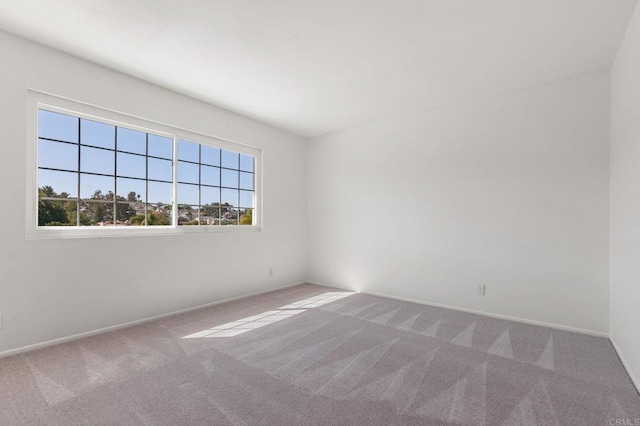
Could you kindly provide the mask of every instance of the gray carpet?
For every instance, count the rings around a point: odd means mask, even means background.
[[[15,356],[0,360],[0,425],[477,425],[612,425],[640,418],[640,398],[607,339],[359,294],[348,294],[317,286],[303,285]]]

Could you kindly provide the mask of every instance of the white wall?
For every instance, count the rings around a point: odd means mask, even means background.
[[[522,318],[604,333],[608,332],[609,168],[609,72],[600,72],[465,105],[398,117],[384,117],[376,122],[310,140],[308,152],[309,173],[310,281]],[[488,286],[485,297],[475,295],[477,283]]]
[[[309,148],[301,138],[158,87],[0,32],[2,58],[0,116],[4,131],[0,161],[0,181],[5,182],[0,242],[0,353],[33,344],[305,280],[319,282],[600,332],[608,332],[609,186],[609,72],[597,73],[465,105],[385,119],[309,141]],[[264,227],[261,232],[122,238],[53,240],[25,240],[26,120],[27,88],[33,88],[264,149]],[[629,143],[639,132],[630,114],[638,114],[638,57],[630,58],[633,43],[638,44],[638,13],[613,70],[614,74],[614,139],[619,135],[612,162],[612,230],[625,229],[613,242],[612,332],[634,366],[640,365],[638,344],[624,328],[639,314],[621,303],[638,303],[638,291],[628,288],[639,271],[630,255],[640,242],[629,238],[640,195],[631,185],[637,169],[631,162],[640,151]],[[487,284],[487,296],[474,295],[478,283]],[[615,200],[617,186],[621,192],[639,197]],[[275,278],[267,278],[267,268],[275,268]],[[310,220],[307,228],[307,189]]]
[[[2,57],[0,72],[0,122],[2,126],[0,165],[3,199],[0,211],[0,306],[2,325],[0,332],[0,353],[45,341],[140,319],[231,297],[303,281],[306,277],[306,141],[301,138],[158,87],[0,32],[0,50]],[[25,240],[25,193],[26,165],[26,136],[27,88],[33,88],[217,137],[225,138],[263,149],[264,187],[263,231],[255,232],[143,237],[58,240]],[[275,269],[275,278],[268,279],[268,267]]]
[[[622,43],[612,69],[611,116],[611,278],[610,301],[610,334],[636,384],[640,389],[640,133],[640,8],[637,8]]]

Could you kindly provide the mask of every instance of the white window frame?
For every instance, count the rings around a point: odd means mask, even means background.
[[[26,217],[26,239],[85,238],[92,238],[207,233],[260,231],[262,227],[262,150],[245,144],[211,136],[123,113],[35,90],[29,89],[27,93],[27,140]],[[110,226],[100,227],[64,226],[56,227],[38,226],[38,113],[40,109],[51,111],[167,137],[173,138],[173,205],[172,224],[161,226]],[[250,155],[255,157],[254,172],[254,196],[253,225],[177,226],[178,208],[176,193],[177,187],[177,140],[183,140]]]

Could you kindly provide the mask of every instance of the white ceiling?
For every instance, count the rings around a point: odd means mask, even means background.
[[[0,27],[5,30],[274,125],[310,137],[418,108],[431,108],[474,99],[610,67],[637,0],[157,0],[1,0],[0,5]]]

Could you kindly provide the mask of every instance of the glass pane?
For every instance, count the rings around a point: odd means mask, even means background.
[[[254,208],[253,199],[253,192],[249,191],[239,191],[240,193],[239,206],[242,207]]]
[[[146,133],[119,127],[117,129],[117,149],[120,151],[125,151],[129,152],[142,154],[146,154]]]
[[[240,172],[240,188],[242,189],[253,190],[254,188],[254,178],[255,174],[249,173]]]
[[[168,182],[172,182],[173,178],[172,161],[168,160],[164,160],[152,158],[148,158],[148,178],[150,179],[167,181]]]
[[[187,163],[182,161],[178,161],[178,182],[199,183],[199,173],[200,173],[198,164]]]
[[[237,169],[239,168],[239,153],[230,151],[222,150],[222,167]]]
[[[38,226],[77,226],[77,201],[55,201],[43,200],[38,202]]]
[[[196,162],[199,162],[200,159],[199,155],[199,144],[194,143],[180,140],[178,142],[178,159],[181,160]]]
[[[238,200],[239,192],[238,190],[228,189],[222,188],[221,200],[223,204],[227,204],[231,206],[238,206]]]
[[[141,216],[143,217],[142,221],[144,221],[145,209],[145,204],[143,203],[130,203],[130,204],[134,211],[134,215],[128,220],[131,225],[132,223],[131,219],[135,216]]]
[[[204,164],[201,168],[201,183],[207,185],[220,186],[220,168],[214,167],[204,166]]]
[[[214,187],[210,187],[202,186],[201,189],[201,201],[200,201],[202,205],[210,205],[215,203],[219,206],[220,200],[220,188]]]
[[[222,179],[221,186],[229,187],[234,188],[238,188],[239,182],[239,172],[237,171],[222,169]]]
[[[221,218],[228,217],[226,218],[230,217],[231,212],[233,209],[227,204],[222,204],[220,210]]]
[[[199,211],[198,206],[186,205],[178,205],[178,225],[193,225],[197,226],[199,223]]]
[[[78,173],[62,172],[46,170],[38,170],[38,186],[40,190],[41,196],[48,197],[72,198],[77,197],[78,192]]]
[[[219,205],[205,205],[201,207],[201,214],[202,224],[213,225],[218,225],[220,216],[220,209]],[[216,219],[214,220],[211,219]]]
[[[201,210],[201,214],[200,218],[199,223],[202,226],[210,226],[219,225],[220,221],[219,217],[212,215],[205,215],[204,210]]]
[[[240,211],[240,215],[239,222],[240,225],[253,225],[253,210],[251,209],[245,209]]]
[[[144,215],[144,206],[142,203],[116,202],[115,219],[115,225],[119,225],[123,226],[125,225],[129,225],[129,220],[137,215],[136,203],[142,205],[142,211]]]
[[[117,190],[117,200],[119,201],[116,212],[118,224],[137,225],[143,225],[145,217],[146,185],[144,180],[116,178]],[[127,202],[121,202],[125,200]]]
[[[78,170],[78,145],[74,145],[65,143],[53,142],[40,139],[38,143],[38,166],[43,167],[76,171]]]
[[[171,183],[148,182],[148,199],[149,203],[147,206],[148,226],[155,226],[172,225],[173,186]]]
[[[117,178],[117,199],[120,201],[127,201],[142,204],[146,202],[146,183],[142,180],[133,179]]]
[[[199,205],[199,189],[198,185],[178,184],[178,195],[177,193],[178,204]]]
[[[146,157],[139,155],[135,155],[118,152],[117,155],[117,175],[120,176],[144,178],[146,177]]]
[[[201,145],[201,164],[207,164],[213,166],[220,166],[220,149],[212,147],[205,145]]]
[[[146,226],[147,223],[146,218],[145,205],[143,204],[141,209],[137,208],[136,210],[135,208],[135,214],[130,217],[126,223],[130,226]]]
[[[82,172],[99,173],[113,175],[115,171],[115,152],[113,151],[82,146],[81,149],[81,161],[80,166]]]
[[[170,138],[149,134],[148,155],[167,159],[172,160],[173,158],[173,140]]]
[[[38,110],[38,136],[41,138],[57,139],[62,141],[78,143],[79,119],[75,117],[43,110]]]
[[[222,225],[238,225],[238,210],[236,209],[227,209],[223,208],[221,209],[222,217],[220,223]]]
[[[114,212],[114,206],[112,202],[96,201],[90,201],[84,200],[80,202],[81,222],[81,226],[113,226]]]
[[[248,172],[254,172],[254,158],[255,157],[244,154],[240,154],[240,170],[242,170]]]
[[[111,149],[115,149],[115,126],[88,120],[81,119],[81,126],[80,124],[81,132],[81,144],[102,147]]]
[[[115,177],[96,176],[94,175],[80,174],[80,197],[83,199],[90,199],[105,200],[109,198],[113,199],[113,195],[115,182]]]
[[[147,224],[150,226],[164,226],[172,224],[172,206],[170,205],[164,204],[149,204],[147,214],[148,219]]]
[[[149,181],[148,184],[148,192],[147,201],[152,204],[161,206],[165,205],[170,206],[173,204],[173,187],[171,183],[167,183],[153,182]]]

